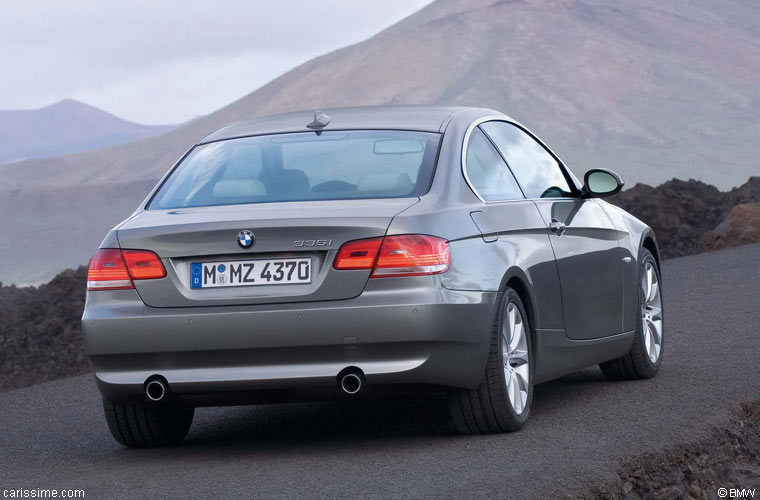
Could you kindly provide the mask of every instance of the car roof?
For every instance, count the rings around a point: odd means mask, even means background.
[[[359,130],[363,129],[408,130],[431,132],[442,132],[452,115],[460,111],[481,109],[464,107],[421,105],[384,105],[378,106],[323,108],[265,116],[235,123],[213,132],[197,143],[200,144],[239,137],[278,133],[311,131],[306,125],[315,118],[315,112],[319,111],[329,116],[329,123],[322,130]],[[483,114],[494,114],[492,110],[482,109]]]

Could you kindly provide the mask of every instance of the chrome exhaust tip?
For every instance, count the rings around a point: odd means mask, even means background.
[[[362,378],[359,374],[355,373],[348,373],[343,375],[340,381],[340,385],[342,390],[347,394],[353,395],[358,393],[362,389],[363,383]]]
[[[146,384],[145,389],[145,393],[148,398],[152,401],[157,402],[161,401],[165,396],[167,391],[165,385],[162,381],[158,380],[152,380]]]

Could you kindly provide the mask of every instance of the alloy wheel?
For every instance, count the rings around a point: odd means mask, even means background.
[[[525,410],[527,405],[530,375],[528,343],[524,322],[519,307],[513,302],[509,302],[506,307],[505,316],[502,327],[501,342],[502,357],[506,389],[512,408],[517,415],[522,414]]]
[[[660,356],[662,348],[663,337],[662,314],[662,300],[657,272],[651,260],[644,263],[641,281],[641,288],[643,296],[642,305],[642,331],[646,351],[649,358],[652,363],[656,363]]]

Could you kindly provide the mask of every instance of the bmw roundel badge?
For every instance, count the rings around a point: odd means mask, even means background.
[[[237,238],[237,243],[243,248],[249,248],[253,246],[254,242],[254,237],[253,233],[249,230],[243,230],[238,233]]]

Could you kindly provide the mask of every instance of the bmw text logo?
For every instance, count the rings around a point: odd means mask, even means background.
[[[237,238],[237,243],[243,248],[250,248],[254,243],[254,237],[253,233],[249,230],[243,230],[238,233]]]

